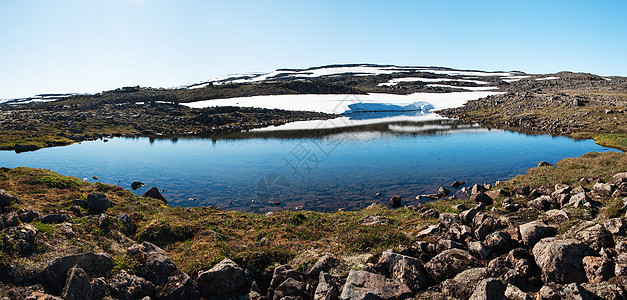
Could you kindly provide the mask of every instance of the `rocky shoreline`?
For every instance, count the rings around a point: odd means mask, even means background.
[[[125,208],[122,214],[119,209],[128,204],[120,201],[140,202],[163,211],[163,200],[154,195],[123,200],[127,194],[121,188],[85,183],[85,187],[106,191],[89,193],[84,200],[74,200],[61,205],[69,210],[47,205],[42,210],[34,209],[29,194],[19,198],[10,190],[0,190],[2,268],[7,271],[1,276],[0,293],[10,299],[191,299],[501,299],[622,299],[627,296],[627,222],[624,217],[627,206],[627,173],[623,164],[622,171],[607,178],[583,178],[568,184],[517,185],[535,177],[531,174],[492,186],[472,185],[470,199],[464,200],[452,197],[417,206],[400,206],[401,199],[391,199],[392,209],[372,206],[353,216],[360,232],[400,227],[406,220],[383,215],[390,211],[409,214],[427,222],[414,225],[410,240],[380,251],[366,253],[357,264],[349,253],[320,250],[301,259],[310,249],[291,259],[279,259],[264,268],[258,268],[249,260],[220,258],[210,266],[188,274],[177,265],[193,256],[177,256],[178,264],[166,251],[148,240],[156,241],[169,249],[181,243],[166,236],[151,237],[142,233],[155,223],[146,215]],[[45,241],[56,238],[73,242],[106,238],[117,239],[116,246],[75,248],[72,254],[58,257],[46,255]],[[549,174],[558,173],[561,165],[542,164],[532,170]],[[3,187],[18,173],[24,169],[2,169]],[[23,262],[35,257],[40,260],[37,267],[26,271]],[[60,179],[48,186],[71,190],[71,184]],[[256,215],[265,223],[285,212]],[[207,234],[199,229],[184,240]],[[192,215],[205,209],[197,208],[186,212]],[[228,225],[215,223],[213,231]],[[237,214],[216,210],[215,214]],[[341,212],[319,216],[350,214]],[[12,185],[19,194],[25,191]],[[42,179],[37,176],[27,182]]]

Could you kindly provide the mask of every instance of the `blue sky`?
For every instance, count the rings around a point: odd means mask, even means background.
[[[0,0],[0,98],[24,97],[40,93],[71,92],[97,92],[132,85],[167,87],[189,84],[226,74],[244,72],[268,72],[278,68],[301,68],[338,63],[371,63],[428,66],[445,66],[464,69],[497,70],[518,70],[530,73],[550,73],[565,70],[599,74],[627,76],[627,17],[627,1],[323,1],[283,1],[101,0],[36,0],[22,1]]]

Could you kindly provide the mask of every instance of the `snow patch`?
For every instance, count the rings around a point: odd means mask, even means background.
[[[500,88],[496,87],[471,87],[455,86],[439,84],[427,84],[427,87],[441,87],[445,88],[464,89],[474,91],[481,91],[498,89]]]
[[[457,107],[461,106],[468,101],[486,97],[491,95],[500,94],[499,92],[477,91],[473,92],[435,93],[417,93],[405,95],[374,93],[363,95],[331,94],[311,94],[289,95],[271,95],[231,98],[225,99],[206,100],[182,104],[189,107],[196,108],[223,106],[254,107],[260,108],[305,111],[312,111],[336,114],[341,114],[350,110],[349,105],[359,103],[363,105],[382,104],[386,104],[404,107],[417,104],[421,105],[425,103],[430,104],[435,109],[440,109]]]
[[[429,78],[409,77],[399,78],[392,79],[387,82],[378,84],[378,86],[393,86],[399,83],[404,82],[444,82],[448,81],[467,82],[479,84],[489,84],[489,82],[476,80],[459,79],[441,78]]]
[[[537,78],[534,80],[538,81],[547,80],[552,80],[559,79],[559,77],[546,77],[542,78]]]

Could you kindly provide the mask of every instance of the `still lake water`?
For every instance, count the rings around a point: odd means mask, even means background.
[[[203,138],[112,138],[108,142],[96,141],[17,154],[7,151],[0,151],[0,166],[45,168],[63,174],[95,181],[91,176],[98,176],[100,182],[119,185],[130,189],[131,182],[138,180],[149,185],[134,192],[141,194],[152,186],[158,186],[172,206],[217,206],[225,209],[258,212],[285,209],[306,209],[320,211],[334,211],[340,208],[351,210],[363,208],[373,203],[386,203],[392,195],[400,195],[407,204],[416,203],[415,195],[435,192],[441,186],[449,187],[454,180],[465,180],[468,184],[491,183],[521,174],[541,161],[556,162],[564,158],[578,156],[591,151],[609,151],[590,140],[578,141],[569,138],[544,135],[529,135],[499,130],[490,130],[474,125],[430,115],[417,114],[410,116],[388,116],[384,118],[361,116],[321,122],[331,126],[322,126],[318,123],[302,123],[298,130],[261,130]]]

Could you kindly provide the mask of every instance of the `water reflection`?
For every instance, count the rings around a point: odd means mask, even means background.
[[[84,178],[99,177],[101,182],[120,185],[128,189],[135,179],[150,185],[135,192],[141,194],[152,185],[162,188],[171,206],[218,206],[225,209],[259,212],[284,209],[308,209],[320,211],[334,211],[340,208],[352,210],[363,208],[373,203],[385,204],[392,195],[401,195],[405,204],[415,202],[415,195],[435,192],[439,186],[447,186],[455,180],[463,180],[469,183],[481,183],[507,179],[524,172],[541,161],[555,162],[566,157],[579,156],[588,151],[607,150],[589,141],[576,141],[568,138],[543,135],[534,136],[499,130],[490,130],[477,125],[418,112],[388,113],[353,114],[330,120],[297,122],[276,127],[205,137],[112,138],[107,143],[96,141],[18,154],[8,151],[0,152],[0,165],[8,167],[24,166],[49,169],[63,174]]]

